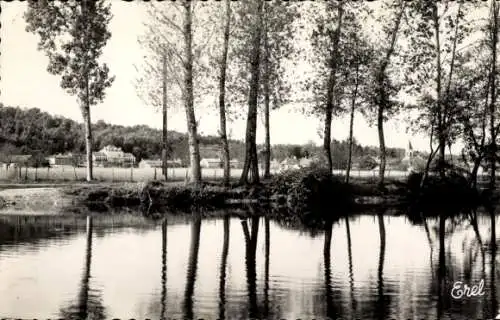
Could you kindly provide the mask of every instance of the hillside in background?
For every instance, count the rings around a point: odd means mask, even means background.
[[[51,115],[36,108],[26,109],[5,106],[0,103],[0,152],[4,154],[34,154],[49,155],[70,152],[81,152],[85,151],[83,124],[67,118]],[[107,145],[113,145],[122,148],[124,152],[129,152],[135,155],[138,161],[144,158],[159,158],[161,151],[161,130],[152,128],[145,125],[125,126],[109,124],[102,121],[93,124],[94,150],[98,150]],[[304,145],[285,144],[273,145],[273,158],[280,161],[289,156],[301,156],[317,154],[321,152],[321,148],[311,143]],[[180,158],[183,162],[188,163],[188,147],[187,134],[169,130],[170,159]],[[347,159],[348,142],[333,140],[332,145],[332,154],[336,167],[343,166]],[[353,157],[356,158],[365,155],[377,156],[379,148],[370,146],[364,147],[355,142],[353,149]],[[230,140],[230,147],[231,157],[242,161],[244,157],[244,141]],[[199,136],[201,146],[211,146],[219,144],[219,138],[214,136]],[[394,149],[388,148],[388,157],[401,158],[404,154],[404,149]],[[202,152],[202,158],[212,156]]]

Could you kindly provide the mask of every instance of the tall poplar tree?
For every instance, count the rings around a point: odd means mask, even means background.
[[[92,170],[92,151],[91,106],[101,102],[105,96],[105,89],[111,86],[115,77],[110,77],[107,65],[99,61],[103,49],[111,35],[108,29],[108,25],[111,18],[110,5],[107,1],[86,0],[62,2],[43,0],[38,1],[29,1],[25,19],[27,23],[27,31],[38,35],[39,39],[38,48],[46,54],[49,59],[47,70],[52,74],[61,76],[60,86],[72,95],[77,96],[85,126],[85,133],[87,168],[87,181],[91,181],[93,177]]]

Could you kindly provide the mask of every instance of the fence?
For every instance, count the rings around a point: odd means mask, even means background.
[[[59,166],[61,167],[39,168],[21,168],[13,167],[8,169],[4,168],[0,168],[0,181],[15,181],[19,182],[28,181],[83,181],[86,177],[86,168],[80,167],[75,168],[70,166]],[[137,182],[163,179],[162,168],[110,168],[94,167],[94,177],[96,180],[113,182]],[[189,168],[168,168],[168,179],[172,181],[184,181],[190,174]],[[217,168],[202,168],[202,178],[206,180],[217,180],[223,178],[223,169]],[[357,170],[351,170],[351,177],[377,177],[379,171]],[[406,177],[408,173],[404,171],[393,171],[387,170],[386,177]],[[231,168],[231,178],[240,178],[242,169]],[[339,175],[345,175],[345,170],[333,170],[333,173]],[[263,170],[260,170],[260,174],[263,175]],[[275,174],[278,170],[272,170]]]
[[[86,168],[79,167],[75,168],[68,166],[60,166],[62,167],[40,168],[0,168],[0,181],[24,182],[25,181],[84,181],[86,177]],[[94,167],[94,179],[102,181],[115,182],[138,182],[154,180],[163,180],[162,168],[110,168]],[[190,174],[190,168],[168,168],[168,179],[171,181],[184,181]],[[217,180],[223,178],[223,169],[217,168],[202,168],[202,178],[206,180]],[[378,170],[351,170],[350,176],[354,178],[358,177],[369,178],[378,178]],[[385,177],[404,179],[408,176],[408,171],[390,170],[386,170]],[[242,169],[231,168],[231,178],[240,178]],[[345,170],[333,170],[333,174],[343,176],[345,176]],[[478,175],[479,181],[488,180],[487,174]],[[258,170],[261,175],[263,175],[263,170]],[[272,170],[271,173],[276,173],[278,170]],[[500,171],[497,175],[500,176]]]
[[[61,166],[62,167],[40,168],[19,168],[15,167],[7,169],[0,167],[0,180],[5,181],[83,181],[86,177],[86,168],[77,167]],[[93,173],[94,179],[102,181],[117,182],[137,182],[163,179],[162,168],[111,168],[93,167]],[[168,179],[172,181],[183,181],[190,176],[190,168],[168,168]],[[202,178],[208,180],[215,180],[223,178],[223,169],[215,168],[202,168]],[[237,178],[241,177],[242,169],[231,169],[231,178]],[[260,172],[261,176],[264,173]]]

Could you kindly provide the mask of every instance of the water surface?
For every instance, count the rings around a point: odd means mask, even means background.
[[[25,318],[116,318],[157,319],[161,317],[219,319],[267,318],[296,319],[329,318],[352,319],[486,319],[495,317],[498,309],[497,289],[498,269],[496,265],[496,218],[478,213],[477,218],[429,219],[422,225],[414,225],[404,216],[387,216],[368,213],[339,221],[317,232],[289,227],[263,217],[246,219],[224,217],[207,219],[189,217],[168,217],[165,221],[154,222],[138,217],[124,215],[88,218],[66,217],[0,216],[0,317]],[[479,284],[483,279],[485,295],[455,299],[450,294],[454,283],[459,280],[470,285]]]

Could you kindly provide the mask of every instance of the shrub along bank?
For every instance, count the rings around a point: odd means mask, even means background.
[[[230,207],[236,204],[252,203],[261,206],[269,205],[281,210],[273,210],[283,217],[288,215],[308,224],[322,221],[335,219],[346,212],[353,204],[354,195],[351,187],[343,182],[343,180],[334,176],[326,170],[319,168],[306,168],[298,170],[288,171],[274,177],[270,180],[258,185],[248,187],[236,186],[227,188],[214,184],[205,184],[200,187],[179,184],[175,185],[159,182],[104,185],[75,186],[64,189],[65,194],[73,197],[76,204],[101,211],[106,211],[102,208],[114,208],[138,206],[144,208],[143,213],[156,215],[160,212],[172,211],[197,212]]]
[[[344,179],[333,175],[323,168],[313,167],[286,171],[261,184],[248,187],[238,186],[226,187],[216,184],[207,183],[199,187],[159,182],[77,186],[65,188],[65,193],[75,198],[75,203],[88,206],[118,208],[122,207],[141,206],[147,209],[146,212],[182,211],[187,212],[228,208],[235,204],[255,203],[259,206],[268,205],[281,210],[275,210],[281,216],[291,216],[302,221],[317,221],[334,220],[357,208],[375,205],[379,207],[399,205],[412,208],[412,212],[430,208],[443,212],[450,208],[454,209],[476,205],[479,200],[477,192],[469,187],[465,178],[459,174],[449,173],[444,181],[437,176],[431,175],[424,186],[420,188],[421,174],[411,174],[407,182],[389,183],[385,191],[379,191],[376,181],[352,179],[350,184],[344,183]]]

